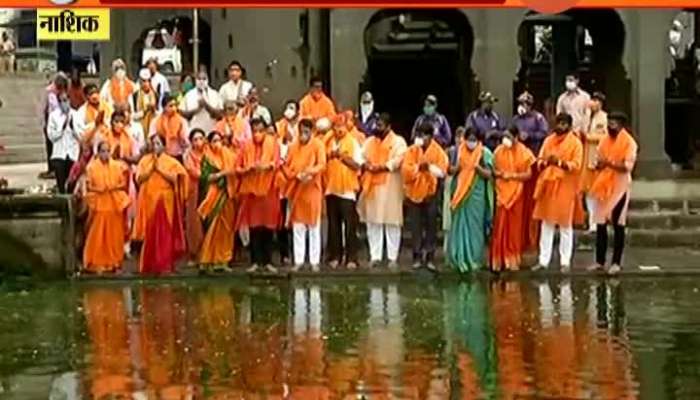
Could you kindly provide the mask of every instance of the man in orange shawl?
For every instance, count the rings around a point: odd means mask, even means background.
[[[615,112],[608,116],[608,135],[602,139],[598,147],[597,173],[589,191],[596,201],[594,219],[597,225],[596,246],[596,265],[591,269],[596,270],[602,269],[605,264],[607,248],[607,222],[613,223],[614,235],[612,264],[608,271],[612,275],[620,272],[625,239],[625,230],[626,216],[630,198],[630,190],[632,182],[631,173],[636,161],[637,145],[633,137],[624,127],[627,122],[627,117],[623,113]]]
[[[538,159],[538,164],[541,170],[534,193],[535,205],[533,218],[541,221],[541,229],[539,263],[534,270],[547,268],[550,264],[555,230],[558,225],[560,234],[559,249],[562,272],[568,272],[571,266],[573,247],[573,233],[574,217],[577,207],[579,188],[579,176],[583,158],[583,151],[581,142],[572,130],[573,119],[570,114],[562,113],[556,116],[556,126],[553,135],[549,135],[545,140]]]
[[[129,205],[129,198],[126,191],[128,172],[124,163],[113,159],[110,155],[110,143],[102,141],[98,147],[98,157],[89,163],[86,170],[87,178],[87,192],[85,199],[88,209],[87,236],[84,250],[83,261],[85,270],[93,273],[114,272],[121,267],[124,257],[124,246],[127,235],[126,222],[126,210]]]
[[[122,59],[115,59],[112,64],[112,69],[113,73],[112,78],[104,83],[100,92],[100,97],[111,106],[122,103],[128,104],[131,96],[136,90],[136,86],[127,76],[126,65]]]
[[[215,124],[214,129],[223,135],[225,143],[233,147],[241,148],[244,143],[251,140],[251,130],[247,119],[240,114],[237,102],[230,100],[224,102],[223,109],[223,118]]]
[[[407,148],[405,140],[391,130],[391,117],[386,113],[382,113],[379,117],[376,134],[366,140],[363,150],[364,170],[361,186],[361,194],[358,203],[358,212],[361,221],[367,224],[367,237],[370,249],[370,267],[376,266],[382,259],[385,237],[387,245],[387,255],[390,269],[398,268],[398,261],[401,239],[401,228],[403,224],[403,191],[400,167]]]
[[[279,153],[279,144],[275,137],[267,132],[267,126],[263,120],[256,118],[250,121],[253,132],[253,140],[245,144],[238,159],[237,173],[240,177],[240,184],[239,193],[241,200],[236,226],[237,230],[248,229],[250,233],[250,246],[252,266],[247,270],[254,273],[263,266],[270,272],[278,272],[271,260],[273,235],[281,223],[280,197],[275,181],[280,162]]]
[[[222,134],[213,130],[208,137],[209,144],[205,151],[201,171],[200,182],[202,186],[206,188],[206,194],[198,209],[199,214],[205,225],[206,231],[199,255],[200,268],[212,267],[217,270],[230,271],[228,264],[233,260],[233,251],[234,225],[236,214],[234,198],[238,185],[238,180],[235,175],[236,163],[236,154],[230,149],[224,146]]]
[[[407,199],[407,210],[412,238],[413,266],[416,270],[424,265],[431,271],[436,271],[437,269],[433,262],[436,244],[438,216],[438,199],[437,192],[439,185],[439,180],[446,176],[448,165],[448,158],[446,153],[433,137],[434,130],[432,125],[424,123],[417,128],[414,144],[409,147],[404,157],[401,169],[403,180],[404,194]]]
[[[165,152],[170,156],[183,163],[183,156],[185,151],[189,145],[188,140],[188,126],[187,122],[178,112],[178,104],[177,99],[169,94],[166,94],[163,99],[163,113],[152,121],[149,131],[149,138],[155,135],[159,136],[165,147]]]
[[[323,91],[323,81],[318,77],[312,77],[310,80],[310,90],[300,101],[300,112],[301,118],[310,119],[315,122],[321,118],[325,118],[332,119],[336,114],[335,106],[333,102]]]
[[[319,271],[321,251],[321,216],[323,196],[322,185],[322,173],[326,165],[326,155],[324,146],[320,139],[312,137],[313,123],[305,119],[300,122],[299,137],[291,144],[283,170],[284,175],[287,180],[285,194],[289,202],[290,210],[288,218],[293,230],[294,272],[299,271],[304,265],[306,258],[306,241],[308,232],[309,250],[309,262],[313,271]]]
[[[100,95],[97,86],[93,84],[87,84],[84,89],[87,102],[83,104],[77,112],[76,125],[76,129],[82,138],[83,142],[88,144],[91,149],[94,145],[93,139],[99,135],[106,135],[113,108],[104,101],[100,99]]]
[[[523,215],[525,206],[524,189],[525,183],[530,179],[532,174],[531,169],[536,160],[530,149],[518,140],[518,128],[514,125],[509,131],[505,132],[502,142],[495,150],[494,157],[496,200],[497,204],[490,248],[490,266],[493,271],[515,270],[519,269],[524,248],[522,231],[528,227],[523,224],[526,220]]]
[[[343,114],[339,114],[335,118],[332,130],[325,135],[327,164],[325,176],[325,192],[328,227],[327,257],[329,261],[329,266],[334,270],[344,260],[348,269],[357,269],[357,253],[358,249],[357,236],[357,220],[356,201],[359,184],[358,175],[363,162],[362,149],[355,137],[350,134],[347,128],[347,122]]]
[[[178,258],[185,253],[186,247],[184,238],[183,213],[184,202],[187,194],[188,178],[186,170],[177,160],[165,153],[165,149],[161,137],[156,135],[149,139],[151,152],[143,157],[138,164],[136,177],[139,188],[137,212],[132,240],[142,242],[140,262],[140,273],[161,274],[173,272]]]

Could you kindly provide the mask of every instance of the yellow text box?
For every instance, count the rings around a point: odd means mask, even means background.
[[[70,9],[48,8],[39,8],[37,11],[37,40],[42,41],[71,40],[74,41],[108,41],[110,38],[110,10],[105,8],[76,8]]]

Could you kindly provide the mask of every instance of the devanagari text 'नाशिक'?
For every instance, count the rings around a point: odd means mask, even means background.
[[[59,15],[47,16],[41,16],[40,28],[49,30],[47,32],[96,32],[99,28],[98,16],[93,16],[77,15],[70,10],[64,10]]]

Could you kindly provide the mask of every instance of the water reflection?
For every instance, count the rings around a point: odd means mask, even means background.
[[[84,286],[74,293],[77,315],[67,314],[66,326],[85,327],[68,336],[54,335],[76,347],[62,372],[54,375],[43,397],[74,399],[306,399],[470,399],[477,398],[636,399],[649,392],[645,398],[698,398],[697,378],[700,361],[695,347],[684,351],[679,346],[700,342],[699,320],[692,302],[669,304],[656,284],[636,283],[628,290],[617,282],[590,280],[561,280],[553,281],[482,281],[442,284],[427,282],[306,282],[261,286],[238,286],[217,281],[160,285]],[[13,398],[33,398],[19,383],[32,373],[19,374],[19,368],[7,375],[15,378],[5,393],[23,393]],[[8,306],[7,296],[0,298],[0,328],[7,324],[1,312]],[[691,297],[698,292],[687,288],[692,282],[677,287]],[[656,293],[658,302],[647,308],[648,293]]]

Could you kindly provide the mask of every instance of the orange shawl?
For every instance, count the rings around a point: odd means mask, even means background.
[[[91,143],[94,138],[96,134],[106,135],[108,131],[106,124],[111,118],[111,109],[107,103],[101,100],[100,101],[99,105],[96,107],[89,103],[85,103],[85,123],[90,124],[94,123],[99,112],[104,111],[103,123],[94,131],[92,135],[84,137],[83,140],[86,143]]]
[[[386,165],[390,160],[391,152],[396,136],[397,135],[391,130],[382,141],[376,137],[372,137],[366,141],[365,153],[366,163],[373,165]],[[389,172],[373,173],[367,172],[362,175],[362,191],[369,199],[371,196],[375,187],[385,184],[389,176]]]
[[[169,116],[164,113],[158,116],[156,133],[165,141],[166,148],[168,147],[167,144],[173,141],[179,141],[181,136],[181,132],[183,128],[183,119],[177,112]]]
[[[420,164],[424,162],[430,164],[437,166],[444,173],[446,173],[449,161],[446,154],[439,144],[433,139],[425,152],[420,146],[415,145],[411,146],[404,157],[401,170],[404,184],[404,191],[407,198],[415,203],[422,203],[426,198],[435,194],[437,190],[438,178],[433,175],[431,171],[420,171]]]
[[[109,144],[110,148],[111,156],[115,158],[133,157],[133,141],[129,134],[126,130],[120,134],[116,134],[111,128],[106,135],[100,136]],[[119,154],[115,153],[118,148],[119,150]]]
[[[242,194],[252,194],[258,197],[264,196],[272,189],[275,177],[279,151],[278,143],[275,137],[266,134],[263,140],[262,144],[257,144],[253,141],[247,142],[243,148],[240,157],[240,163],[243,170],[250,170],[241,179],[239,192]],[[257,164],[265,166],[272,165],[273,169],[266,171],[253,171]]]
[[[476,167],[481,161],[483,154],[483,144],[479,143],[475,149],[471,151],[467,148],[466,143],[462,143],[459,148],[458,161],[460,167],[460,171],[457,177],[457,185],[451,200],[450,205],[452,209],[456,208],[468,194],[476,175]]]
[[[325,185],[328,193],[339,195],[351,192],[355,192],[359,189],[358,172],[353,170],[343,163],[340,158],[336,158],[332,159],[328,158],[325,177]],[[336,146],[341,157],[343,156],[353,158],[355,151],[355,147],[356,143],[353,136],[347,131],[338,138],[334,130],[330,130],[324,138],[326,152],[327,158],[331,154]]]
[[[544,144],[540,152],[540,163],[544,163],[551,155],[555,157],[568,165],[570,171],[578,171],[581,166],[575,159],[577,149],[580,144],[579,138],[571,132],[560,136],[554,134],[550,135]],[[568,172],[563,169],[553,165],[546,167],[540,174],[538,178],[533,197],[536,199],[540,198],[546,182],[556,182],[557,184],[565,177]]]
[[[204,154],[204,158],[220,172],[225,172],[234,171],[236,164],[236,156],[233,151],[225,147],[221,147],[218,151],[208,146]],[[220,188],[217,182],[208,184],[208,189],[205,197],[198,209],[198,214],[204,218],[209,215],[217,205],[222,188]],[[236,191],[238,181],[235,176],[230,176],[226,178],[226,190],[229,198],[233,198]]]
[[[312,139],[304,146],[296,139],[290,146],[287,161],[285,167],[285,174],[289,180],[286,186],[285,195],[289,200],[291,208],[289,219],[290,223],[302,223],[312,225],[317,223],[321,215],[323,194],[322,189],[322,172],[327,163],[323,144],[319,139]],[[315,174],[310,182],[302,182],[295,177],[302,172]]]
[[[289,122],[285,117],[276,122],[276,127],[278,138],[282,143],[287,143],[287,133],[289,126]],[[288,143],[291,143],[297,138],[299,126],[297,122],[296,132],[293,133],[292,138]]]
[[[499,146],[494,153],[494,167],[496,171],[508,174],[522,174],[528,172],[535,161],[535,157],[529,149],[520,142],[516,142],[511,149],[504,146]],[[496,178],[496,198],[499,205],[509,210],[513,205],[521,196],[524,188],[524,182],[520,180]]]
[[[246,122],[244,118],[237,115],[231,116],[224,116],[216,125],[214,129],[226,137],[235,139],[240,140],[244,135],[246,127]]]
[[[132,81],[128,79],[121,81],[113,77],[110,82],[110,95],[112,100],[114,104],[121,104],[128,103],[129,98],[134,92],[135,87]]]
[[[307,94],[300,100],[300,116],[303,118],[307,118],[315,121],[321,118],[333,118],[336,114],[335,106],[332,100],[323,93],[319,99],[320,100],[315,100],[311,94]]]
[[[635,150],[636,144],[633,137],[624,129],[619,132],[618,137],[614,138],[608,135],[602,139],[598,147],[598,153],[600,158],[616,163],[625,163],[632,155]],[[607,167],[598,171],[591,187],[590,192],[595,198],[602,201],[609,198],[613,193],[615,186],[616,178],[619,172],[611,168]]]

